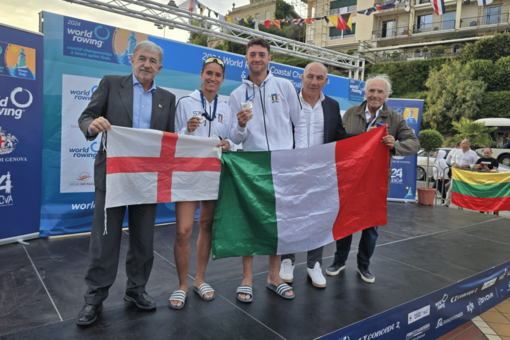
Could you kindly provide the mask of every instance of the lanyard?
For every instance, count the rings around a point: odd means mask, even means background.
[[[379,109],[378,109],[374,117],[371,121],[366,123],[367,127],[366,130],[367,132],[376,120],[379,114]]]
[[[203,116],[210,121],[212,121],[215,119],[217,106],[218,98],[217,94],[214,100],[214,106],[212,116],[210,116],[207,112],[205,104],[205,99],[202,91],[200,91],[202,105],[204,110],[204,113],[201,115]]]
[[[251,101],[255,95],[256,93],[254,90],[251,96],[248,96],[248,93],[247,86],[246,91],[246,100],[244,101],[248,102],[246,101]],[[266,84],[266,81],[264,81],[261,86],[260,85],[259,91],[263,89],[261,88],[264,88]]]

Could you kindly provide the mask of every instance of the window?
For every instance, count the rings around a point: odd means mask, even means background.
[[[426,48],[424,48],[423,51],[423,56],[425,57],[429,54],[429,50]]]
[[[388,37],[395,36],[396,34],[396,21],[394,20],[389,20],[387,21],[383,21],[382,26],[382,37]]]
[[[418,29],[421,29],[428,28],[432,27],[432,14],[429,15],[419,16],[417,25]]]
[[[461,48],[460,45],[456,44],[458,45],[454,45],[453,49],[453,53],[459,53]]]
[[[336,27],[330,27],[329,30],[329,40],[333,40],[349,38],[353,38],[355,35],[356,28],[356,24],[352,24],[352,31],[346,30],[339,31]]]
[[[357,10],[357,0],[337,0],[339,1],[334,1],[330,3],[330,15],[343,14],[353,12]]]
[[[454,29],[455,27],[456,12],[448,12],[443,15],[442,22],[442,28],[443,30]]]
[[[415,57],[420,57],[420,50],[418,49],[417,48],[414,52],[414,57],[417,58]]]
[[[501,22],[501,20],[502,6],[499,6],[495,7],[485,8],[485,25],[496,24],[502,23]]]
[[[271,13],[268,9],[265,13],[265,20],[269,20],[273,19],[271,17]]]

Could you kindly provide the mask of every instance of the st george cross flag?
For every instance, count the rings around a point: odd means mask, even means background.
[[[268,152],[240,152],[223,154],[219,196],[214,216],[212,249],[213,259],[236,256],[285,254],[312,250],[366,228],[387,224],[386,200],[388,183],[389,149],[380,141],[386,133],[385,126],[369,132],[337,142],[310,148]]]
[[[437,16],[438,15],[443,15],[445,12],[445,7],[444,0],[429,0]]]
[[[106,208],[130,205],[184,201],[217,200],[221,165],[221,150],[215,146],[219,144],[219,139],[182,135],[149,129],[134,129],[114,126],[107,132],[106,157]]]

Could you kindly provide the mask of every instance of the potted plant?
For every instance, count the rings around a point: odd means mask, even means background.
[[[420,145],[424,150],[427,154],[427,169],[429,169],[429,164],[430,152],[435,151],[443,145],[444,141],[442,135],[438,131],[431,129],[427,130],[420,131],[419,137]],[[428,174],[426,174],[426,188],[417,188],[418,194],[418,204],[427,205],[433,205],[435,193],[436,189],[429,189],[429,185]]]

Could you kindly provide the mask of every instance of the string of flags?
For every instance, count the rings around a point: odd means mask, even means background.
[[[210,18],[212,12],[220,21],[232,23],[247,24],[254,24],[254,28],[258,31],[258,24],[261,23],[268,29],[272,25],[281,30],[281,23],[294,24],[300,26],[304,24],[311,24],[320,20],[324,20],[328,23],[332,23],[338,30],[352,31],[352,17],[358,13],[364,15],[370,15],[375,11],[381,11],[394,8],[401,3],[405,3],[405,10],[410,12],[410,7],[409,0],[396,0],[392,2],[367,8],[365,9],[350,13],[303,19],[283,19],[267,20],[260,22],[256,19],[234,17],[227,15],[222,15],[206,6],[198,0],[189,0],[189,10],[193,13],[198,6],[200,15],[204,15],[207,10],[207,14]],[[444,0],[429,0],[434,11],[437,15],[441,15],[445,13],[445,7]],[[477,0],[479,6],[483,6],[491,4],[494,0]],[[470,4],[470,0],[463,0],[463,4],[467,5]]]

